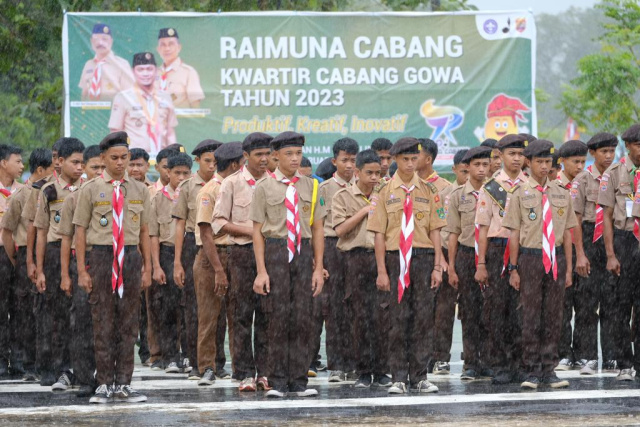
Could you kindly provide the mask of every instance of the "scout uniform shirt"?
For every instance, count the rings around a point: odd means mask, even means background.
[[[321,183],[318,188],[319,202],[321,205],[325,205],[326,215],[326,219],[324,223],[324,237],[337,237],[332,222],[332,203],[333,197],[340,189],[352,186],[355,182],[355,176],[348,182],[343,179],[336,173],[334,173],[333,177]]]
[[[29,221],[21,215],[24,207],[29,198],[31,191],[31,184],[30,183],[18,187],[15,191],[8,199],[8,204],[4,213],[0,227],[0,228],[9,230],[12,232],[15,245],[19,247],[26,246],[27,234],[27,228],[29,224]],[[0,234],[0,243],[2,242]]]
[[[198,102],[205,98],[197,71],[192,67],[183,63],[181,59],[177,58],[170,66],[166,67],[163,65],[159,70],[159,74],[156,81],[156,87],[160,92],[169,92],[175,108],[190,108],[192,103]]]
[[[503,227],[520,231],[520,246],[524,248],[537,249],[542,249],[543,216],[542,211],[542,193],[535,188],[540,184],[531,177],[524,182],[511,194],[506,214],[503,220]],[[562,246],[563,242],[564,231],[573,228],[578,225],[569,192],[556,181],[547,179],[546,184],[547,188],[546,192],[550,204],[552,215],[552,221],[556,247]]]
[[[172,215],[172,210],[177,201],[177,195],[175,190],[171,189],[171,185],[167,185],[159,193],[158,191],[151,201],[151,209],[149,217],[149,233],[150,237],[158,237],[160,245],[174,246],[175,242],[175,228],[176,220]]]
[[[61,176],[43,186],[39,194],[39,198],[36,215],[34,221],[34,227],[41,229],[47,230],[47,243],[61,241],[62,237],[59,231],[60,225],[62,218],[62,209],[65,198],[75,191],[77,191],[82,183],[82,179],[78,179],[75,183],[68,183],[63,180]]]
[[[208,223],[212,225],[215,206],[219,197],[220,188],[225,179],[216,172],[213,178],[206,184],[202,188],[197,194],[195,203],[196,209],[194,212],[195,216],[194,224]],[[218,246],[227,246],[232,244],[229,234],[223,234],[219,235],[214,232],[214,243]],[[202,246],[200,228],[196,227],[195,233],[196,243],[197,246]]]
[[[595,223],[596,217],[596,208],[599,192],[600,182],[601,176],[594,164],[589,171],[589,167],[576,177],[570,192],[572,199],[573,207],[575,212],[582,215],[582,220],[585,222]]]
[[[458,244],[473,248],[475,247],[475,223],[476,209],[478,201],[474,195],[474,192],[479,195],[479,191],[475,190],[469,181],[464,186],[457,187],[451,194],[449,200],[449,208],[447,216],[447,225],[444,229],[450,233],[458,234]]]
[[[373,215],[368,219],[367,230],[385,234],[386,251],[397,251],[399,247],[399,240],[400,236],[404,202],[406,197],[405,191],[399,186],[404,184],[397,173],[380,191]],[[413,204],[414,227],[412,248],[433,248],[433,244],[428,236],[430,231],[444,227],[446,223],[442,201],[434,185],[431,189],[415,174],[408,184],[409,188],[415,184],[415,188],[411,193]]]
[[[445,219],[447,214],[447,204],[446,206],[447,197],[455,188],[458,184],[453,184],[438,175],[437,172],[433,172],[430,176],[425,179],[419,178],[424,182],[433,184],[436,188],[442,200],[444,205]],[[444,226],[441,230],[441,242],[443,247],[446,248],[449,233],[445,231]]]
[[[118,93],[114,98],[108,125],[109,129],[122,130],[126,131],[131,141],[130,149],[141,148],[148,152],[152,157],[168,145],[166,138],[169,128],[175,128],[178,124],[175,114],[174,107],[168,94],[155,91],[150,95],[143,91],[135,84],[134,87]]]
[[[173,217],[183,220],[185,220],[185,232],[190,233],[196,232],[196,236],[199,236],[199,227],[196,227],[196,221],[197,197],[199,192],[204,187],[206,183],[202,178],[199,173],[195,173],[192,177],[182,182],[177,189],[178,195],[178,199],[173,209],[172,213]],[[218,180],[221,182],[222,178],[218,176]]]
[[[224,179],[220,187],[213,214],[213,221],[212,225],[214,234],[219,234],[224,226],[230,222],[238,226],[253,228],[253,223],[249,218],[251,202],[256,184],[256,182],[268,176],[266,173],[257,181],[245,167]],[[237,236],[229,235],[229,241],[233,244],[243,245],[252,243],[252,238],[248,236]]]
[[[29,192],[29,195],[23,209],[21,216],[28,221],[33,222],[35,219],[39,198],[40,192],[43,186],[52,181],[56,179],[54,174],[36,182],[32,184],[32,191]]]
[[[624,157],[619,163],[614,164],[608,168],[603,175],[600,184],[600,188],[597,203],[605,207],[610,207],[614,208],[613,218],[614,220],[614,227],[619,230],[629,231],[633,231],[634,223],[632,212],[635,197],[634,193],[632,172],[634,168],[633,162],[628,157]]]
[[[75,227],[73,223],[73,218],[77,204],[78,196],[80,193],[80,191],[74,191],[66,197],[62,205],[61,212],[60,214],[61,218],[60,222],[58,226],[58,233],[61,235],[68,236],[72,237],[75,233]],[[86,183],[83,183],[80,187],[81,190]],[[75,242],[72,242],[72,246],[75,246]]]
[[[82,100],[96,101],[111,100],[117,93],[131,88],[134,84],[134,77],[129,62],[122,58],[117,56],[111,51],[102,61],[98,62],[95,58],[87,61],[84,66],[78,86],[82,91]],[[95,72],[95,68],[100,65],[100,73],[99,77],[100,87],[100,94],[97,99],[89,98],[89,92]]]
[[[353,229],[343,237],[338,238],[337,247],[340,251],[348,251],[357,248],[374,249],[374,233],[367,230],[367,226],[368,218],[373,215],[374,206],[372,201],[363,193],[357,185],[353,185],[349,187],[341,189],[334,195],[332,202],[332,224],[334,228],[345,222],[348,219],[352,217],[364,207],[369,205],[369,214]]]
[[[155,182],[150,181],[145,177],[144,183],[149,191],[150,195],[150,200],[152,200],[159,189],[157,188],[158,182],[161,190],[162,186],[162,185],[159,179],[157,182]]]
[[[73,224],[86,228],[86,245],[113,245],[113,209],[112,205],[113,187],[110,176],[106,170],[102,175],[86,183],[81,187],[73,220]],[[148,219],[150,208],[149,192],[144,184],[130,178],[125,171],[124,181],[120,186],[124,196],[123,224],[125,245],[138,245],[140,241],[140,229],[142,225],[148,224]]]
[[[565,174],[562,170],[558,175],[557,180],[561,187],[566,188],[564,189],[570,190],[572,186],[572,183]]]
[[[277,168],[273,177],[268,177],[262,180],[257,184],[250,210],[250,220],[262,224],[262,233],[265,238],[286,239],[288,235],[287,226],[287,208],[285,204],[285,199],[287,184],[280,182],[287,177]],[[301,175],[296,170],[295,177],[300,179],[294,184],[299,197],[298,207],[301,239],[311,239],[311,218],[313,187],[313,179]],[[314,213],[314,221],[322,220],[327,216],[325,206],[317,200],[313,207]]]
[[[492,176],[493,177],[485,183],[480,191],[479,204],[476,214],[475,222],[480,225],[489,227],[487,238],[508,238],[510,233],[502,224],[507,206],[508,198],[501,195],[507,196],[512,192],[514,188],[528,179],[522,171],[513,182],[502,168]],[[497,202],[503,199],[505,200],[505,204],[502,208]]]
[[[444,212],[445,214],[445,220],[448,216],[448,211],[450,203],[450,199],[452,192],[460,186],[457,183],[457,182],[445,187],[444,189],[439,192],[440,196],[443,201]],[[447,231],[445,226],[441,231],[441,240],[443,248],[448,248],[448,243],[449,231]]]

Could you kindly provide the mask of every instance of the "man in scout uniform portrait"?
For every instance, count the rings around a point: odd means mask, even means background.
[[[197,362],[202,376],[198,383],[200,385],[210,385],[214,383],[216,376],[223,379],[231,376],[218,364],[219,346],[225,343],[219,339],[219,321],[225,313],[224,307],[228,286],[228,250],[232,242],[227,234],[214,234],[212,226],[213,216],[221,185],[225,178],[240,170],[244,164],[242,142],[232,142],[221,145],[214,153],[218,169],[211,180],[199,191],[196,200],[196,211],[195,224],[199,227],[196,236],[196,245],[201,249],[197,253],[193,268],[198,311],[198,321]],[[233,320],[228,317],[230,343],[234,340]],[[233,313],[234,307],[230,305],[227,314]],[[233,345],[230,350],[233,359]]]
[[[406,137],[398,140],[389,151],[399,168],[393,177],[380,192],[373,215],[369,218],[367,230],[375,232],[375,252],[378,275],[376,284],[379,289],[390,292],[389,363],[393,384],[388,393],[402,394],[407,392],[406,382],[408,377],[410,389],[423,393],[437,392],[438,388],[427,380],[429,345],[432,340],[434,299],[436,289],[442,282],[442,253],[440,237],[440,229],[446,224],[443,204],[434,184],[423,181],[414,173],[421,148],[418,139]]]
[[[183,351],[188,359],[191,366],[188,379],[195,380],[200,380],[200,373],[197,362],[198,334],[198,315],[196,293],[194,285],[193,267],[198,249],[196,242],[196,236],[199,232],[199,227],[196,227],[196,214],[197,206],[196,201],[198,193],[213,177],[216,169],[216,163],[214,152],[223,144],[219,141],[208,139],[200,142],[191,153],[195,157],[195,161],[198,165],[198,171],[179,185],[178,199],[173,208],[172,215],[176,219],[174,268],[173,273],[175,283],[183,288],[184,296],[184,315],[186,334],[186,347]],[[183,368],[185,364],[183,360]]]
[[[15,270],[14,279],[11,283],[11,299],[3,297],[3,301],[12,301],[13,308],[9,325],[11,329],[11,374],[21,374],[24,381],[35,381],[38,377],[35,370],[36,352],[36,337],[34,307],[36,290],[27,274],[26,261],[26,250],[27,228],[30,222],[21,216],[23,208],[30,195],[32,183],[50,175],[53,171],[51,150],[44,148],[37,148],[32,151],[29,160],[29,164],[31,175],[25,186],[18,187],[8,200],[7,210],[2,217],[2,242],[9,260],[13,263]],[[7,365],[1,364],[0,371],[5,370],[2,375],[6,374]]]
[[[462,186],[458,187],[449,195],[446,231],[450,233],[448,237],[448,250],[449,262],[448,277],[449,285],[459,292],[459,308],[461,314],[465,368],[461,376],[462,380],[479,380],[490,365],[489,342],[485,325],[483,288],[475,281],[474,274],[476,267],[479,229],[474,222],[481,188],[489,173],[491,160],[491,148],[479,146],[468,150],[462,162],[469,165],[469,180]]]
[[[519,290],[522,307],[522,330],[523,364],[529,377],[520,385],[524,388],[537,389],[543,382],[553,388],[569,387],[568,381],[559,379],[556,375],[554,369],[558,362],[558,346],[561,334],[564,288],[572,286],[572,246],[570,230],[578,225],[569,192],[556,181],[548,179],[554,148],[553,143],[545,140],[537,140],[528,144],[523,153],[529,160],[532,175],[512,193],[503,223],[504,228],[509,228],[510,262],[507,268],[510,276],[509,283],[515,290]]]
[[[87,61],[84,66],[78,86],[82,91],[82,101],[110,101],[117,93],[132,88],[134,83],[134,77],[128,61],[114,54],[112,50],[113,42],[111,27],[103,23],[94,24],[90,41],[91,47],[95,54],[94,58]]]
[[[382,178],[386,180],[390,179],[389,172],[389,168],[392,162],[392,157],[389,152],[393,145],[389,139],[385,138],[376,138],[371,144],[371,148],[376,154],[380,158],[381,170]]]
[[[524,163],[523,151],[527,140],[524,136],[510,134],[504,137],[498,142],[503,168],[487,181],[480,192],[475,222],[479,227],[478,261],[475,280],[484,287],[485,306],[490,315],[488,321],[491,357],[490,362],[494,373],[493,384],[504,384],[514,381],[524,380],[521,365],[519,297],[519,293],[509,285],[506,270],[509,255],[508,238],[511,233],[502,226],[508,195],[527,179],[521,169]]]
[[[133,61],[133,71],[135,82],[132,88],[124,90],[116,95],[113,102],[108,126],[111,132],[126,131],[131,140],[131,148],[141,148],[146,150],[153,159],[160,150],[177,141],[174,128],[178,125],[173,104],[169,95],[156,89],[155,84],[157,73],[156,60],[151,52],[143,52],[134,54]]]
[[[633,381],[632,368],[635,364],[630,338],[631,334],[630,329],[631,311],[634,306],[635,290],[640,272],[638,241],[640,237],[640,225],[633,215],[633,205],[640,199],[637,195],[640,182],[640,124],[634,124],[621,135],[628,153],[618,163],[612,164],[602,176],[597,202],[604,210],[603,225],[603,236],[607,260],[606,269],[611,273],[601,289],[600,314],[603,332],[611,336],[611,348],[619,370],[617,381]],[[636,333],[634,341],[635,347],[640,349],[640,334]]]
[[[140,291],[150,287],[152,269],[148,228],[148,219],[150,208],[149,193],[144,184],[130,178],[127,173],[129,154],[129,139],[126,132],[117,132],[106,136],[100,143],[101,155],[106,167],[101,175],[83,186],[79,194],[73,222],[76,227],[76,249],[77,265],[87,267],[78,269],[78,285],[88,292],[92,313],[96,367],[96,381],[99,385],[90,403],[107,403],[111,401],[134,402],[146,401],[146,397],[130,387],[134,364],[134,350],[137,333],[140,308]],[[88,246],[92,247],[87,255],[86,250]]]
[[[309,363],[315,355],[313,345],[307,338],[311,333],[313,298],[321,294],[324,282],[323,269],[324,234],[323,223],[326,213],[325,206],[317,201],[316,181],[298,174],[305,137],[300,134],[288,131],[277,135],[270,144],[278,159],[278,166],[273,177],[266,178],[257,184],[250,210],[250,218],[253,222],[253,241],[257,272],[254,284],[254,292],[267,296],[265,304],[269,319],[269,342],[279,344],[269,346],[269,359],[272,371],[268,379],[273,389],[267,392],[267,397],[284,397],[286,392],[302,397],[317,396],[317,389],[307,389]]]
[[[70,344],[70,357],[73,368],[73,377],[80,388],[76,395],[80,397],[88,397],[93,395],[97,386],[94,381],[95,365],[94,344],[91,310],[88,293],[77,285],[77,266],[73,241],[75,230],[73,219],[79,192],[75,191],[66,197],[63,203],[60,215],[59,232],[62,238],[60,255],[61,275],[61,282],[60,287],[72,300],[70,312],[70,325],[73,338]],[[91,145],[84,150],[83,157],[84,170],[88,182],[104,172],[104,163],[101,157],[101,151],[99,145]]]
[[[192,67],[184,63],[180,57],[179,57],[182,47],[176,28],[163,28],[159,30],[158,37],[157,51],[163,60],[157,77],[156,86],[159,91],[168,93],[171,97],[175,108],[198,108],[205,96],[201,86],[198,72]]]

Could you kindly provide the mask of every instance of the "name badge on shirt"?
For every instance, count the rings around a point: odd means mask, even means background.
[[[628,198],[625,200],[626,210],[626,216],[627,218],[631,218],[634,216],[632,215],[633,205],[634,201]]]

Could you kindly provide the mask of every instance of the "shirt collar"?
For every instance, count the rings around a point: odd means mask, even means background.
[[[106,169],[105,169],[102,175],[103,179],[107,182],[108,182],[114,179],[107,171]],[[125,171],[125,173],[123,177],[123,180],[127,182],[129,181],[129,177],[128,172]],[[162,185],[160,184],[159,188],[156,184],[156,187],[158,187],[158,189],[162,189]],[[159,183],[160,181],[158,180],[157,182]]]
[[[113,51],[110,51],[104,58],[103,60],[106,62],[113,62],[113,61],[115,57],[115,53],[114,55]],[[94,55],[94,61],[97,61],[96,57]]]
[[[252,179],[257,181],[267,176],[266,170],[265,173],[260,177],[256,178],[250,173],[246,167],[243,167],[241,172],[244,179],[247,180],[247,181]]]
[[[275,179],[279,181],[280,181],[285,178],[286,178],[285,175],[281,172],[279,168],[276,168],[275,173],[274,171]],[[301,176],[297,170],[296,171],[294,176],[300,178]]]
[[[165,67],[164,63],[163,62],[162,68],[164,71],[171,70],[176,70],[180,67],[182,66],[182,61],[180,57],[179,57],[175,59],[169,67]]]
[[[504,181],[512,180],[511,179],[504,169],[501,169],[495,176],[501,180]],[[527,177],[522,170],[521,171],[516,179],[518,179],[522,182],[526,182],[528,178]]]
[[[561,171],[558,178],[559,181],[563,187],[566,187],[567,184],[571,182],[565,174],[565,172],[563,171]]]
[[[463,190],[465,194],[470,194],[476,191],[480,192],[479,191],[481,190],[476,190],[470,182],[470,180],[466,180],[468,181],[464,184],[464,188]]]
[[[531,187],[535,189],[536,187],[540,185],[533,177],[529,177],[528,179],[527,177],[527,181]],[[543,187],[546,186],[548,187],[550,183],[550,180],[547,178]]]
[[[205,182],[202,178],[198,172],[197,172],[193,174],[192,178],[194,182],[196,185],[200,184],[204,184]]]
[[[348,182],[338,175],[337,172],[333,174],[333,179],[335,179],[338,184],[342,186],[353,185],[355,182],[355,175],[353,176],[352,177],[350,181],[348,181]]]
[[[392,187],[394,190],[400,187],[403,183],[402,179],[399,176],[397,173],[392,177],[391,182]],[[409,183],[410,187],[412,185],[418,186],[419,182],[420,184],[420,179],[416,173],[414,173],[412,178],[410,182]]]

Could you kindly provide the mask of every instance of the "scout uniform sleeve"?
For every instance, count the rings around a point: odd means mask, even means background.
[[[201,86],[199,75],[197,71],[193,68],[191,68],[188,77],[187,85],[186,89],[189,103],[197,102],[205,98],[203,90]]]
[[[461,219],[459,211],[459,203],[458,192],[454,192],[449,199],[449,209],[447,214],[446,225],[444,228],[444,231],[451,233],[460,235],[462,233],[461,226]]]
[[[61,217],[59,225],[58,232],[61,235],[70,236],[74,235],[73,217],[74,211],[74,198],[72,194],[66,197],[62,207],[60,217]]]
[[[44,191],[40,191],[39,196],[39,200],[37,209],[36,214],[34,220],[34,227],[42,229],[48,229],[50,221],[49,212],[49,204]]]
[[[225,179],[222,183],[218,195],[218,200],[216,201],[213,213],[213,219],[212,226],[214,234],[218,234],[221,230],[231,219],[231,213],[233,206],[233,198],[234,190],[232,181]]]
[[[127,112],[126,106],[126,102],[123,95],[119,92],[115,97],[112,104],[111,113],[108,125],[108,128],[111,129],[123,130],[125,127],[125,120]]]
[[[388,222],[388,218],[385,204],[387,197],[387,191],[385,191],[388,186],[381,191],[375,207],[372,214],[370,213],[369,219],[367,225],[367,230],[380,233],[386,233]]]
[[[30,221],[34,221],[38,200],[41,191],[33,188],[21,213],[21,217],[26,219]]]
[[[1,221],[0,228],[8,230],[14,232],[17,228],[20,222],[22,205],[21,200],[22,202],[24,196],[23,192],[28,190],[28,186],[24,188],[19,190],[20,193],[16,192],[9,199],[7,209]]]
[[[615,207],[616,203],[616,189],[618,186],[617,177],[618,171],[609,169],[608,171],[603,174],[601,179],[600,186],[597,203],[603,206],[610,207]]]
[[[148,225],[149,233],[150,237],[155,237],[160,235],[159,230],[159,224],[157,220],[157,211],[156,213],[157,205],[157,196],[153,198],[150,204],[150,209],[148,218],[148,222],[149,226]],[[160,197],[163,197],[160,192]]]
[[[203,188],[199,193],[196,200],[196,225],[203,223],[211,223],[213,218],[213,213],[215,206],[215,201],[213,196],[209,188]]]
[[[565,228],[568,229],[574,228],[579,226],[575,212],[575,208],[573,206],[573,201],[570,197],[569,200],[569,211],[567,221]]]
[[[190,183],[186,182],[180,186],[180,192],[177,200],[173,208],[172,212],[172,216],[179,219],[183,220],[187,220],[188,214],[188,203],[189,193],[188,189]]]
[[[78,191],[80,192],[76,206],[75,212],[73,218],[73,224],[80,226],[84,228],[88,228],[91,220],[92,210],[92,206],[91,195],[92,185],[86,185]]]
[[[502,225],[506,228],[515,230],[519,230],[521,227],[521,219],[520,200],[519,191],[514,192],[516,193],[512,193],[508,203],[504,219]]]
[[[583,215],[586,202],[587,180],[587,172],[580,175],[575,181],[570,190],[573,208],[574,212]]]
[[[346,190],[339,190],[334,196],[332,202],[332,225],[334,229],[348,219],[347,215],[346,202]]]
[[[265,187],[263,183],[259,183],[256,188],[254,192],[250,210],[250,220],[257,223],[264,223],[266,218],[265,213],[266,198],[265,195]]]
[[[149,224],[150,220],[150,214],[152,210],[149,192],[144,185],[145,184],[140,184],[142,188],[141,187],[141,192],[142,196],[141,197],[143,201],[143,210],[140,215],[140,222],[141,226],[144,225]]]
[[[314,203],[315,201],[314,214],[314,221],[318,220],[322,220],[326,218],[327,216],[327,212],[326,203],[320,203],[320,200],[322,200],[319,195],[322,194],[319,188],[318,194],[319,192],[318,199],[318,200],[311,202]]]
[[[427,232],[443,228],[447,225],[446,216],[445,216],[442,198],[437,194],[431,194],[430,201],[431,209],[429,225]]]

